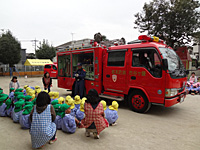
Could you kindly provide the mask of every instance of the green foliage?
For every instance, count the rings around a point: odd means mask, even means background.
[[[36,57],[39,59],[51,59],[52,60],[56,55],[56,50],[52,45],[50,46],[47,41],[43,40],[43,42],[40,46],[36,51]]]
[[[0,61],[4,64],[9,64],[10,68],[11,67],[15,64],[19,63],[19,62],[21,58],[21,53],[20,55],[21,49],[21,45],[19,41],[14,37],[10,31],[6,31],[8,32],[2,34],[0,37]]]
[[[27,59],[35,59],[36,57],[37,56],[33,53],[29,53],[31,54],[28,54]]]
[[[139,13],[135,14],[136,19],[134,23],[135,23],[136,27],[141,33],[143,32],[147,32],[147,34],[157,36],[165,41],[169,46],[174,47],[183,45],[187,43],[191,42],[191,40],[193,33],[199,31],[200,27],[200,12],[196,9],[200,7],[200,5],[199,1],[195,0],[154,0],[149,3],[150,4],[145,3],[143,7],[143,11]]]

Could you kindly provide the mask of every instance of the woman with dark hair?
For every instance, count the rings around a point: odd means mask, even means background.
[[[48,141],[51,145],[52,144],[57,140],[56,133],[56,125],[54,122],[56,115],[53,107],[50,103],[50,101],[51,101],[49,96],[48,93],[44,92],[40,92],[42,93],[39,93],[37,98],[36,101],[36,106],[34,106],[30,114],[31,128],[30,130],[32,145],[33,148],[39,148],[43,147]]]
[[[87,101],[85,101],[84,111],[85,113],[85,117],[82,122],[82,123],[86,129],[86,131],[85,135],[88,137],[90,136],[90,132],[92,132],[94,136],[95,139],[99,139],[99,135],[101,131],[103,131],[106,127],[110,126],[109,125],[107,121],[104,117],[105,116],[104,111],[104,109],[102,103],[100,103],[100,100],[98,92],[94,89],[91,89],[88,93],[87,97]]]
[[[14,88],[15,90],[19,88],[20,88],[20,86],[16,76],[13,76],[13,77],[9,85],[9,89]]]
[[[47,88],[49,93],[50,91],[50,87],[52,87],[52,80],[48,72],[47,71],[44,75],[44,77],[42,79],[44,87],[44,90],[47,90]]]

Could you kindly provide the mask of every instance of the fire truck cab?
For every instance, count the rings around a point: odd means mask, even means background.
[[[78,62],[82,63],[83,67],[86,71],[85,85],[86,93],[91,89],[96,89],[98,92],[101,98],[104,98],[121,101],[126,100],[133,111],[144,113],[148,111],[152,103],[161,104],[167,107],[169,107],[175,104],[183,102],[186,95],[185,88],[187,79],[186,76],[187,74],[181,61],[173,49],[164,44],[163,41],[155,37],[150,37],[143,35],[144,36],[139,36],[138,41],[123,45],[114,46],[107,48],[92,41],[90,46],[86,45],[83,47],[71,49],[62,49],[57,52],[58,66],[58,87],[73,90],[73,85],[75,80],[72,75],[76,71]]]

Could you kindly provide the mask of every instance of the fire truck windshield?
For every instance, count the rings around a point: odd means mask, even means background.
[[[163,58],[168,60],[168,69],[170,74],[173,78],[180,77],[185,77],[186,75],[184,66],[181,61],[179,57],[173,49],[162,47],[159,48],[159,49],[163,57]]]

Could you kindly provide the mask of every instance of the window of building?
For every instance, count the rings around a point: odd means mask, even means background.
[[[61,55],[63,56],[58,56],[58,75],[61,77],[71,77],[71,64],[70,59],[71,61],[70,55]],[[57,68],[56,69],[57,71]]]
[[[108,66],[123,67],[124,65],[125,59],[125,55],[126,51],[110,51],[108,54],[108,61],[107,66]]]
[[[86,76],[85,79],[92,80],[94,80],[94,55],[93,51],[89,52],[86,53],[84,51],[83,53],[75,54],[72,55],[73,59],[73,72],[74,74],[77,70],[77,64],[80,63],[81,63],[83,68],[86,72]]]

